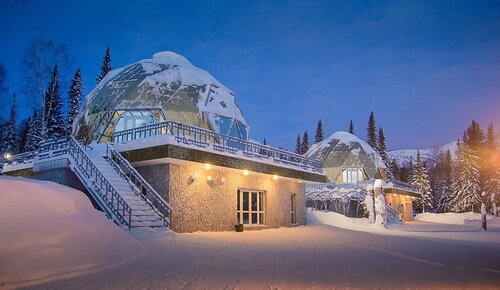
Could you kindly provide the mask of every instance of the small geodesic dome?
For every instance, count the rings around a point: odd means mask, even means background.
[[[323,165],[323,169],[330,182],[342,182],[355,183],[363,180],[385,178],[387,169],[379,154],[365,142],[354,135],[346,132],[336,132],[328,138],[311,146],[305,156],[311,158],[316,159],[321,161]]]
[[[105,142],[111,139],[113,132],[125,130],[166,121],[172,121],[203,128],[222,134],[248,140],[249,128],[236,101],[236,95],[207,72],[194,66],[185,57],[169,51],[155,54],[152,59],[145,59],[108,73],[104,79],[90,92],[73,126],[73,134],[77,135],[83,131],[90,135],[91,139],[100,142]]]

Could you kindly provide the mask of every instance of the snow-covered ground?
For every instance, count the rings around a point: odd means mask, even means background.
[[[4,283],[8,286],[20,283],[38,282],[73,275],[78,275],[90,270],[101,269],[111,265],[122,263],[135,256],[143,250],[141,243],[122,230],[100,212],[95,210],[86,196],[81,192],[55,183],[10,177],[0,176],[0,289]]]
[[[449,224],[466,225],[481,220],[481,213],[467,212],[465,213],[443,213],[439,214],[433,213],[423,213],[415,215],[415,221],[430,222],[432,223]],[[493,219],[493,215],[488,215],[487,220]]]
[[[23,286],[27,284],[10,284],[40,277],[46,278],[31,283],[34,288],[55,289],[172,289],[188,288],[205,289],[240,288],[244,289],[365,288],[486,288],[497,289],[500,284],[500,223],[495,219],[491,220],[491,229],[487,232],[480,230],[479,224],[459,225],[448,225],[420,222],[390,226],[388,230],[374,227],[362,219],[353,220],[333,213],[313,212],[309,217],[312,225],[296,227],[242,232],[217,232],[164,235],[153,239],[137,240],[120,229],[91,207],[85,196],[78,192],[52,183],[26,181],[10,178],[0,178],[0,288]]]

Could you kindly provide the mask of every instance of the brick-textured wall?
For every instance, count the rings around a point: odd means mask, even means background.
[[[278,179],[274,181],[270,175],[252,174],[245,176],[240,171],[214,168],[207,170],[203,168],[203,164],[169,164],[161,167],[157,165],[151,166],[139,167],[138,171],[145,174],[144,178],[148,179],[152,184],[164,186],[163,180],[168,179],[169,202],[173,208],[172,219],[172,229],[177,232],[212,231],[232,231],[236,222],[237,189],[249,189],[265,191],[265,218],[267,227],[273,228],[292,225],[290,216],[291,208],[290,197],[291,193],[296,193],[297,211],[297,223],[303,226],[306,222],[306,216],[304,184],[291,180]],[[211,176],[212,180],[208,181],[207,176]]]

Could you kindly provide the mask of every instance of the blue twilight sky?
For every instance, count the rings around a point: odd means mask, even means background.
[[[378,125],[385,128],[389,149],[422,148],[456,140],[473,118],[484,127],[492,121],[498,132],[500,125],[500,1],[165,1],[52,1],[28,0],[24,6],[13,0],[2,0],[0,4],[0,60],[7,69],[7,84],[11,92],[19,92],[22,81],[21,61],[26,44],[37,34],[66,45],[77,67],[81,67],[86,94],[93,88],[106,45],[111,45],[112,65],[116,68],[152,56],[156,51],[171,50],[183,55],[195,65],[206,70],[236,93],[240,106],[251,128],[251,138],[258,140],[267,139],[268,144],[293,149],[297,133],[307,130],[313,135],[318,119],[322,119],[327,135],[339,130],[347,131],[349,120],[353,119],[358,136],[365,138],[368,115],[374,109]],[[24,116],[32,108],[26,100],[21,103]],[[6,108],[10,101],[4,98],[2,105]]]

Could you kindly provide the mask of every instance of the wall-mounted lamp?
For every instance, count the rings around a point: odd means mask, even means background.
[[[278,178],[278,175],[273,175],[272,178],[274,180],[278,180],[279,176]]]
[[[242,173],[243,175],[248,176],[249,175],[249,171],[247,170],[243,170]]]
[[[204,169],[209,170],[211,169],[211,165],[207,163],[204,164]]]

